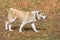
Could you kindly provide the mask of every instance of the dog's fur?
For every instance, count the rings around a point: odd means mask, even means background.
[[[5,22],[6,28],[7,31],[9,28],[9,31],[14,31],[11,29],[11,25],[13,24],[10,23],[14,22],[17,18],[21,21],[19,22],[23,22],[22,23],[20,27],[19,32],[22,32],[22,29],[26,23],[31,23],[32,27],[35,32],[38,32],[35,27],[35,23],[34,22],[41,19],[41,18],[45,19],[46,17],[47,16],[39,11],[25,11],[19,10],[12,8],[11,7],[8,13],[8,21]]]

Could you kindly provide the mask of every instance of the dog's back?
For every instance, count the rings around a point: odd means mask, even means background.
[[[27,12],[21,10],[13,9],[15,8],[10,8],[9,12],[8,13],[8,17],[9,17],[14,18],[12,19],[19,18],[22,22],[22,20],[26,20],[28,16],[28,15],[31,13],[27,11]],[[8,19],[9,19],[10,18],[8,18]]]

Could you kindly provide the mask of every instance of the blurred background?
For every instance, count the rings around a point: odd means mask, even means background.
[[[0,40],[60,40],[60,0],[0,0]],[[47,16],[47,21],[43,21],[41,20],[36,22],[36,27],[39,32],[37,33],[33,31],[30,24],[25,25],[24,29],[23,27],[23,32],[19,33],[21,32],[18,32],[20,24],[22,24],[18,21],[20,20],[15,20],[17,21],[13,23],[12,28],[14,31],[13,32],[7,31],[5,29],[5,23],[2,21],[7,19],[8,11],[6,11],[10,9],[8,8],[12,8],[10,7],[14,8],[25,11],[39,10],[40,10],[40,11],[45,13]]]

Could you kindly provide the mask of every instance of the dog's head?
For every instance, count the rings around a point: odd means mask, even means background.
[[[36,14],[36,17],[39,21],[41,19],[45,20],[47,18],[45,14],[39,11],[34,11],[32,12]]]

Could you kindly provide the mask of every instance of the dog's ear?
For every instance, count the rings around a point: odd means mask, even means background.
[[[37,13],[37,11],[32,11],[32,13]]]
[[[42,12],[38,11],[38,15],[39,14]]]
[[[35,13],[40,14],[42,12],[38,11],[32,11],[32,13]]]

